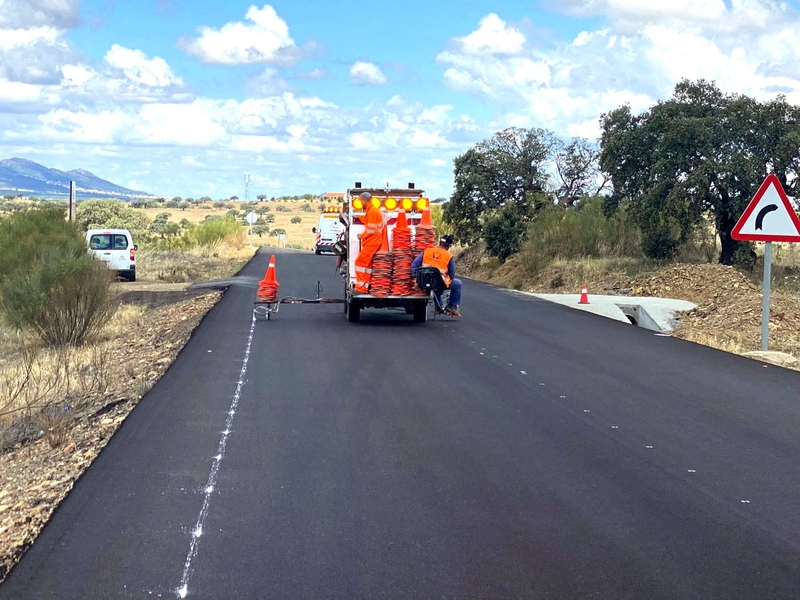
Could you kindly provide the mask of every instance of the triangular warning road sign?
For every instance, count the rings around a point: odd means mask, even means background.
[[[744,241],[783,242],[800,242],[800,221],[779,180],[775,174],[770,174],[764,181],[732,231],[733,239]]]

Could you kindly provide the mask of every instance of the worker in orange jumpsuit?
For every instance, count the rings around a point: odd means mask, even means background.
[[[359,195],[367,210],[363,220],[365,231],[357,236],[361,243],[361,250],[355,262],[356,287],[355,292],[365,294],[369,293],[372,270],[372,262],[374,254],[379,250],[382,243],[385,221],[380,209],[374,206],[371,201],[372,197],[370,193],[365,192]]]

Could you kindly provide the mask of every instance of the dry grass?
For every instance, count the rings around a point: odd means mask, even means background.
[[[721,336],[710,334],[702,330],[688,329],[678,329],[675,334],[682,339],[731,353],[736,354],[742,354],[752,349],[743,347],[739,341],[728,336]]]
[[[288,246],[299,247],[310,250],[315,242],[315,234],[310,230],[318,224],[320,201],[310,202],[306,200],[289,200],[278,202],[266,201],[260,204],[270,207],[270,215],[274,215],[275,221],[269,224],[270,230],[281,228],[285,230],[287,235],[284,243]],[[182,210],[178,209],[138,209],[152,220],[156,215],[166,212],[170,214],[170,220],[177,223],[185,218],[190,222],[195,224],[203,222],[207,216],[224,216],[229,209],[214,209],[210,203]],[[284,245],[276,237],[272,237],[267,234],[260,238],[254,234],[251,242],[256,246],[273,246]],[[312,212],[303,212],[300,207],[306,203],[310,204]],[[248,244],[246,227],[242,227],[244,244]],[[291,212],[279,212],[275,209],[279,206],[286,207]],[[298,224],[291,223],[291,219],[298,216],[303,220]],[[238,211],[242,201],[237,201],[232,203]]]

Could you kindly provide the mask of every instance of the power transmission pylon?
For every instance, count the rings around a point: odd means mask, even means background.
[[[249,187],[251,176],[252,175],[246,174],[244,176],[244,201],[247,202],[249,201]]]

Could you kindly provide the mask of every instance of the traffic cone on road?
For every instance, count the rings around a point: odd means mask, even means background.
[[[275,267],[275,255],[271,255],[268,267],[266,271],[264,279],[259,282],[259,287],[257,293],[258,302],[273,303],[277,302],[277,296],[279,284],[276,280]]]
[[[582,288],[579,301],[579,304],[589,304],[587,286],[583,284]]]

